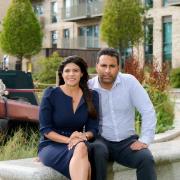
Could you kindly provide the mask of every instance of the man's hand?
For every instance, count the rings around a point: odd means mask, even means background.
[[[136,142],[135,140],[135,142],[131,144],[130,148],[133,150],[139,150],[144,149],[148,147],[148,145],[137,140]]]

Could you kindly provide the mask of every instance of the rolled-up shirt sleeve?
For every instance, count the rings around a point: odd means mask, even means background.
[[[51,87],[47,88],[44,92],[44,93],[40,106],[39,116],[40,126],[40,131],[41,135],[47,134],[52,131],[53,131],[52,120],[53,106],[50,100],[51,93],[53,88]]]
[[[94,137],[96,137],[99,131],[99,97],[97,92],[93,90],[92,93],[93,99],[93,103],[95,107],[97,114],[97,118],[93,118],[89,117],[85,125],[85,131],[89,131],[92,132]]]

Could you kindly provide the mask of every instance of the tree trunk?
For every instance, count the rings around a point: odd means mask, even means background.
[[[124,68],[124,60],[122,56],[123,54],[122,48],[119,46],[119,62],[120,70],[122,71]]]
[[[22,57],[17,57],[16,63],[15,66],[15,70],[23,71],[22,70]]]

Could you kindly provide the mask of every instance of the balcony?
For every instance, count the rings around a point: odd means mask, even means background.
[[[167,0],[168,5],[175,6],[180,6],[180,0]]]
[[[98,37],[88,36],[78,36],[80,37],[69,39],[65,39],[67,38],[62,39],[61,44],[61,48],[72,49],[80,49],[95,48],[99,48],[99,39]]]
[[[77,21],[83,19],[91,18],[95,17],[102,16],[104,3],[103,0],[98,0],[100,1],[97,1],[89,3],[86,2],[80,3],[77,5],[72,6],[67,8],[63,8],[62,11],[62,19],[65,21]]]

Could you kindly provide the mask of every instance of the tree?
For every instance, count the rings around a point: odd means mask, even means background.
[[[3,20],[3,29],[0,35],[0,45],[3,51],[6,53],[17,57],[16,66],[17,71],[22,69],[22,59],[25,57],[31,57],[31,56],[36,54],[41,50],[42,38],[42,33],[40,25],[36,16],[33,11],[31,4],[29,0],[12,0],[12,1],[7,11],[7,13]]]
[[[129,45],[134,46],[143,37],[142,20],[142,14],[144,13],[144,9],[141,4],[139,0],[106,0],[106,2],[102,20],[100,29],[101,33],[101,38],[111,47],[118,48],[121,56],[125,49],[129,47]]]

